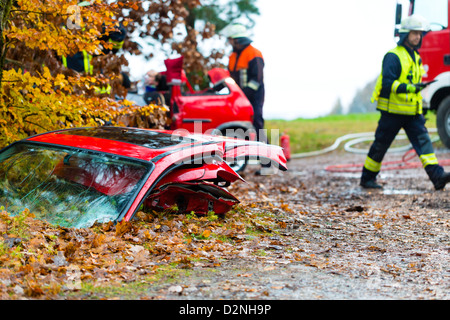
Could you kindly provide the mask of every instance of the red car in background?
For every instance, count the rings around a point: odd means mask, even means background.
[[[174,130],[185,130],[192,133],[213,133],[248,140],[254,140],[256,136],[253,124],[253,107],[243,92],[225,69],[215,68],[208,72],[211,86],[205,90],[196,91],[189,82],[183,69],[183,57],[173,59],[166,59],[165,63],[167,71],[159,73],[164,76],[164,84],[159,92],[164,98],[165,103],[169,108],[170,123],[167,129]],[[229,164],[237,171],[244,171],[247,162],[244,158],[239,161]]]
[[[183,69],[183,57],[173,59],[168,59],[164,61],[167,71],[159,73],[165,76],[165,81],[167,85],[166,91],[162,93],[166,96],[165,102],[170,108],[170,116],[172,121],[170,126],[170,130],[185,129],[193,133],[210,133],[215,129],[220,130],[224,135],[227,129],[239,129],[245,131],[250,131],[254,129],[252,124],[253,120],[253,108],[243,92],[230,76],[227,70],[218,68],[214,68],[208,72],[211,86],[205,90],[195,91],[189,82]]]
[[[182,90],[180,85],[172,85],[171,92],[171,105],[170,112],[172,121],[170,129],[174,130],[179,129],[184,129],[194,133],[210,133],[214,130],[219,130],[224,136],[227,131],[231,132],[234,130],[250,134],[255,130],[252,123],[253,117],[253,108],[243,92],[232,78],[222,69],[213,69],[209,73],[213,85],[211,88],[201,91],[190,90],[186,92]],[[217,78],[217,75],[221,75],[225,78]],[[184,84],[189,84],[186,79]]]
[[[286,171],[286,159],[280,147],[252,141],[203,134],[177,133],[171,131],[114,127],[91,127],[60,130],[37,135],[14,143],[0,151],[0,206],[13,215],[28,209],[38,218],[61,226],[82,228],[92,226],[95,222],[122,221],[131,221],[138,210],[149,208],[153,210],[175,209],[182,213],[206,214],[210,211],[223,215],[239,200],[226,190],[227,185],[242,179],[224,160],[230,161],[240,157],[269,159],[275,167]]]

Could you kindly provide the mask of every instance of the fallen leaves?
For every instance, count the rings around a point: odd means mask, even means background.
[[[209,230],[204,230],[201,235],[202,238],[209,238],[210,234],[211,236],[211,231]]]
[[[268,236],[277,225],[273,219],[269,219],[251,214],[241,214],[246,209],[238,208],[223,218],[211,215],[199,217],[191,215],[186,215],[140,212],[136,221],[128,222],[97,224],[88,229],[78,229],[55,227],[43,221],[34,219],[32,214],[27,212],[12,218],[6,211],[0,212],[0,298],[14,298],[25,296],[31,298],[48,298],[72,290],[73,270],[77,270],[76,276],[80,283],[92,282],[96,283],[134,281],[140,276],[153,273],[161,265],[175,264],[184,269],[202,265],[215,268],[221,265],[221,261],[242,254],[252,256],[252,251],[245,252],[242,244],[256,238],[249,233],[257,233],[260,238]],[[78,291],[81,285],[75,286]]]

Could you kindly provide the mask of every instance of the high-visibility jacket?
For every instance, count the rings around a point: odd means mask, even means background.
[[[403,93],[397,92],[401,84],[415,84],[422,81],[422,77],[425,73],[420,56],[414,49],[414,55],[415,59],[413,60],[410,54],[404,46],[400,45],[388,52],[398,56],[401,66],[401,75],[392,84],[389,97],[381,97],[380,94],[382,88],[383,76],[383,71],[378,78],[372,97],[372,102],[378,101],[377,106],[378,110],[386,111],[390,113],[406,115],[413,115],[422,114],[422,97],[421,93]]]
[[[242,89],[247,87],[256,91],[263,86],[263,74],[264,60],[261,52],[250,44],[239,52],[234,52],[230,55],[229,60],[228,68],[231,76],[237,83]]]
[[[84,51],[79,52],[72,56],[67,57],[63,55],[62,60],[63,64],[66,68],[70,68],[78,72],[85,72],[86,74],[93,75],[93,66],[91,62],[93,56]],[[95,87],[95,94],[110,94],[112,89],[109,83],[103,87]]]

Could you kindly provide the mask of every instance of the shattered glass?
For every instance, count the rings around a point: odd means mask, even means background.
[[[18,214],[27,209],[40,219],[65,227],[85,228],[93,225],[96,221],[100,223],[115,220],[127,206],[151,170],[150,165],[144,163],[106,154],[98,154],[77,149],[59,148],[23,143],[18,143],[5,150],[0,156],[0,205],[11,214]]]

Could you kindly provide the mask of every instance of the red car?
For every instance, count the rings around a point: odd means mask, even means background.
[[[232,182],[243,179],[223,161],[243,157],[255,157],[268,159],[281,170],[286,170],[286,160],[280,147],[256,142],[209,135],[184,133],[176,134],[172,131],[114,127],[93,127],[61,130],[38,135],[16,142],[0,151],[0,206],[12,214],[17,214],[28,208],[36,217],[61,226],[82,228],[91,226],[94,222],[121,221],[130,221],[139,209],[146,207],[156,210],[175,209],[183,213],[205,214],[211,211],[223,215],[239,200],[225,189]]]
[[[213,87],[202,91],[194,91],[185,78],[183,82],[191,89],[185,92],[182,90],[180,85],[171,85],[171,93],[170,112],[172,120],[171,129],[185,129],[191,132],[200,133],[209,133],[216,129],[225,135],[227,130],[240,130],[244,132],[249,132],[254,131],[253,122],[253,108],[243,92],[232,78],[229,76],[227,71],[222,69],[213,69],[209,73]]]
[[[159,73],[163,76],[163,81],[157,88],[157,92],[163,96],[166,104],[169,108],[170,130],[186,130],[192,133],[219,133],[226,136],[236,137],[241,139],[254,140],[256,136],[253,124],[253,107],[241,89],[230,76],[228,70],[217,68],[208,71],[211,87],[200,91],[195,91],[189,82],[183,69],[183,57],[173,59],[165,59],[167,71]],[[244,171],[246,164],[246,159],[231,164],[235,171]],[[146,100],[147,104],[151,100]]]

